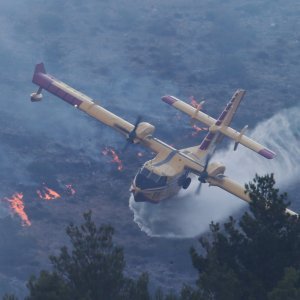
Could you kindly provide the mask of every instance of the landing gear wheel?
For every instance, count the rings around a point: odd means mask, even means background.
[[[191,178],[189,177],[187,177],[184,181],[182,185],[183,190],[184,189],[187,189],[189,186],[191,182]]]

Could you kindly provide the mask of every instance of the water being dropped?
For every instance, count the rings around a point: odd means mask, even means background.
[[[300,170],[300,108],[296,107],[282,111],[271,118],[258,124],[253,131],[248,133],[252,138],[258,141],[277,153],[277,157],[272,160],[268,160],[240,145],[236,152],[233,151],[233,144],[230,145],[228,149],[217,152],[211,161],[219,161],[225,164],[226,168],[225,174],[243,185],[253,179],[256,173],[260,175],[264,175],[268,173],[274,173],[277,184],[283,190],[289,186],[299,184]],[[220,189],[203,184],[200,195],[196,197],[195,192],[198,182],[195,177],[188,191],[179,192],[178,196],[156,205],[145,203],[136,203],[132,196],[129,200],[129,206],[134,215],[134,220],[142,230],[150,236],[181,238],[185,238],[194,237],[207,231],[209,224],[212,220],[219,221],[226,219],[231,215],[237,212],[243,207],[248,207],[244,202]]]

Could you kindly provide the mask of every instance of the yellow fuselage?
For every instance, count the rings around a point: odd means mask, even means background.
[[[131,186],[131,192],[133,193],[135,201],[140,202],[146,202],[157,203],[173,196],[178,193],[182,186],[182,182],[186,177],[187,173],[175,150],[167,155],[163,156],[157,156],[152,160],[146,162],[136,175]]]

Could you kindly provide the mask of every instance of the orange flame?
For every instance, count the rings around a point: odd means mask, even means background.
[[[203,131],[207,131],[208,129],[209,128],[202,127],[198,127],[198,126],[194,124],[193,126],[192,126],[194,130],[195,130],[192,134],[193,137],[197,136],[199,133],[199,132]]]
[[[199,104],[198,103],[196,99],[195,100],[194,96],[191,96],[190,99],[191,100],[190,103],[194,108],[197,108]]]
[[[49,200],[51,200],[56,199],[61,197],[62,196],[55,191],[45,186],[40,190],[37,190],[36,192],[40,199]]]
[[[123,164],[121,160],[117,154],[116,153],[114,149],[110,147],[106,147],[102,150],[102,154],[106,156],[109,155],[112,157],[111,163],[115,163],[119,166],[116,168],[120,171],[123,170]]]
[[[65,185],[67,190],[67,191],[71,196],[75,195],[76,191],[71,184],[67,184]]]
[[[202,101],[198,103],[196,99],[195,100],[194,96],[191,96],[190,99],[190,104],[195,108],[199,110],[202,110],[204,101],[203,99]]]
[[[24,209],[25,209],[25,206],[23,200],[23,193],[21,193],[15,192],[11,198],[5,198],[3,199],[10,203],[10,207],[13,212],[17,214],[18,214],[22,221],[22,226],[30,226],[31,224],[31,222],[28,217]]]
[[[192,134],[193,137],[197,136],[199,133],[199,132],[208,130],[208,128],[202,127],[198,127],[197,125],[193,124],[195,122],[192,122],[192,126],[195,131]],[[201,111],[202,107],[201,103],[198,103],[196,99],[195,100],[194,96],[191,96],[190,98],[191,102],[190,103],[194,108],[199,109],[200,109]]]

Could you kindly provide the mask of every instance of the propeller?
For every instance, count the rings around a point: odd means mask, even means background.
[[[206,157],[204,168],[202,172],[201,171],[199,178],[198,176],[199,184],[197,188],[195,193],[197,194],[195,195],[199,195],[201,190],[202,183],[205,183],[207,178],[208,178],[209,174],[208,176],[207,170],[209,162],[213,155],[210,152]]]
[[[141,122],[142,118],[141,116],[138,116],[134,125],[134,127],[132,131],[130,131],[126,140],[127,140],[125,145],[122,151],[123,153],[126,152],[127,149],[129,145],[134,143],[134,140],[137,136],[136,131],[138,127],[138,126]]]

